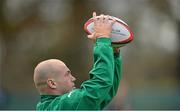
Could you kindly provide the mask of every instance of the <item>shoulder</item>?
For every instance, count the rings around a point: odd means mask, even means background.
[[[60,101],[60,105],[59,103],[60,107],[60,109],[68,110],[69,109],[76,109],[77,105],[78,107],[79,101],[82,97],[82,95],[83,95],[81,90],[79,89],[74,89],[76,90],[72,90],[71,92],[65,94],[60,97],[59,97],[56,99]]]
[[[62,100],[72,100],[79,99],[82,95],[82,90],[80,89],[75,89],[71,91],[70,92],[65,94],[62,96]]]

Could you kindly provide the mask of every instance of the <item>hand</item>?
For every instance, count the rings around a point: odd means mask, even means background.
[[[90,35],[88,35],[88,38],[92,39],[94,41],[97,39],[95,38],[107,37],[105,38],[110,38],[110,35],[112,30],[112,26],[115,22],[116,20],[112,18],[111,19],[113,20],[109,20],[110,16],[109,18],[109,15],[105,15],[101,14],[101,15],[97,17],[96,14],[96,12],[93,12],[94,27],[94,33],[93,33]]]
[[[119,53],[120,52],[120,48],[118,47],[113,47],[113,52],[115,53]]]

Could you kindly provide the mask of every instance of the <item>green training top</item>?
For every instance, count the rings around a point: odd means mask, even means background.
[[[90,79],[82,83],[80,89],[75,89],[70,92],[63,95],[41,95],[41,100],[37,105],[36,109],[39,110],[102,110],[112,99],[116,94],[119,86],[119,84],[121,77],[121,58],[119,55],[119,53],[113,54],[113,51],[111,45],[111,40],[108,38],[98,38],[94,47],[94,62],[93,69],[89,72],[90,78]]]

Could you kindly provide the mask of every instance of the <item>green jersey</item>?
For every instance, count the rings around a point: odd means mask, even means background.
[[[119,86],[119,84],[121,77],[121,58],[119,55],[119,53],[113,54],[113,51],[111,45],[111,40],[108,38],[98,38],[95,45],[93,50],[94,52],[94,62],[93,69],[89,72],[90,78],[90,79],[82,83],[80,89],[75,89],[70,92],[63,95],[41,95],[41,100],[37,105],[37,110],[100,110],[104,108],[112,99],[116,94]]]

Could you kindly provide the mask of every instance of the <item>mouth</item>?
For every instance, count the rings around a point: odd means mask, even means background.
[[[72,88],[72,90],[76,89],[75,85],[73,85]]]
[[[72,86],[73,87],[75,87],[75,83],[73,81]]]

